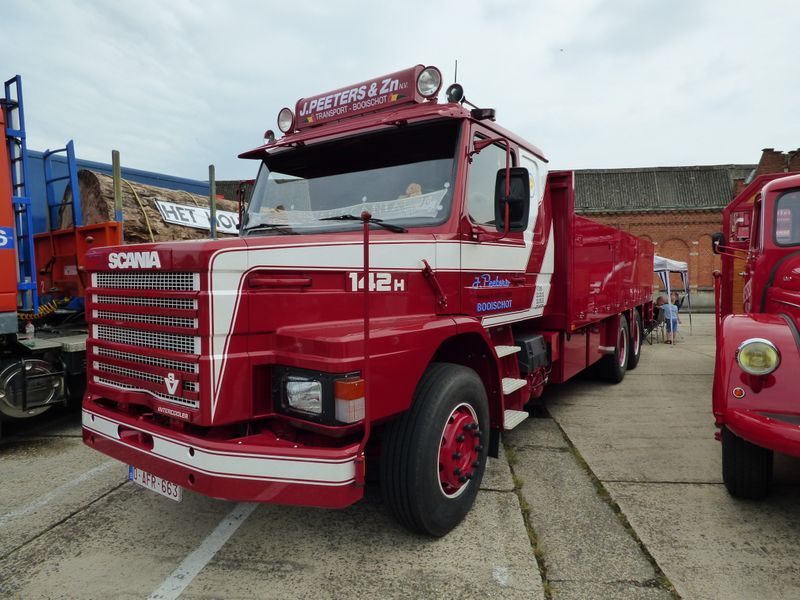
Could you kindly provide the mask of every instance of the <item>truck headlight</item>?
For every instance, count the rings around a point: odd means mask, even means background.
[[[742,370],[752,375],[762,376],[773,372],[780,365],[780,353],[774,344],[768,340],[759,338],[752,338],[742,342],[738,348],[736,356],[737,361]]]
[[[294,410],[315,415],[321,415],[323,408],[323,397],[322,384],[319,380],[292,375],[285,379],[285,396],[288,407]]]

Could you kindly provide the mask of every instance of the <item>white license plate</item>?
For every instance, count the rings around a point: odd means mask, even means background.
[[[175,484],[137,468],[129,465],[129,474],[128,479],[139,485],[175,501],[181,501],[182,497],[182,488]]]

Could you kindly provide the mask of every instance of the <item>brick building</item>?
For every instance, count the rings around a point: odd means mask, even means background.
[[[719,267],[719,258],[711,252],[711,234],[721,230],[721,211],[754,176],[765,173],[800,171],[800,150],[784,153],[770,148],[763,150],[758,166],[749,164],[621,169],[576,170],[576,212],[653,241],[657,254],[688,263],[693,307],[707,310],[713,306],[713,270]],[[680,286],[680,279],[674,275],[670,285]],[[654,287],[661,285],[656,277]]]

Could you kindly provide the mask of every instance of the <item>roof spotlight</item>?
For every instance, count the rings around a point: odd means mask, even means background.
[[[456,103],[460,102],[464,97],[464,92],[463,88],[460,84],[454,83],[447,88],[446,92],[446,96],[449,103]]]
[[[271,143],[275,141],[275,134],[273,130],[269,129],[264,132],[264,139],[266,143]]]
[[[294,123],[294,115],[290,108],[284,108],[279,112],[278,119],[278,127],[282,133],[287,133],[292,130]]]
[[[418,93],[425,98],[432,98],[437,94],[441,86],[442,80],[441,72],[435,67],[427,67],[419,73],[416,84]]]

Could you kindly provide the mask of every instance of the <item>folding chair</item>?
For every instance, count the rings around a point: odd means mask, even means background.
[[[658,343],[660,335],[662,341],[666,341],[666,335],[665,312],[660,308],[656,308],[655,313],[655,317],[644,324],[644,332],[645,338],[651,346],[653,343],[653,336]]]

